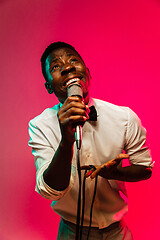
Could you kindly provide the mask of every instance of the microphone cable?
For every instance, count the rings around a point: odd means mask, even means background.
[[[77,159],[77,167],[79,182],[79,192],[78,196],[77,211],[77,215],[76,230],[76,238],[74,239],[79,240],[79,235],[80,221],[81,205],[81,177],[80,162],[80,153],[79,155],[80,149],[77,148],[76,161]]]
[[[77,158],[77,167],[79,183],[79,192],[78,196],[77,211],[76,231],[76,235],[75,240],[81,240],[82,238],[83,223],[84,219],[85,203],[85,182],[86,180],[85,175],[87,171],[88,170],[85,170],[83,182],[83,188],[82,193],[83,191],[82,200],[82,217],[81,214],[81,181],[82,177],[81,177],[80,160],[80,149],[77,149],[76,160]],[[96,176],[95,179],[95,184],[93,196],[90,211],[90,222],[88,230],[87,238],[86,240],[90,239],[89,238],[90,231],[92,222],[92,218],[93,208],[95,197],[96,196],[97,184],[98,176]],[[81,226],[80,223],[80,219],[81,221]]]

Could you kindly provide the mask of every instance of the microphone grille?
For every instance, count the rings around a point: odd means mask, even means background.
[[[76,83],[72,84],[70,84],[67,89],[67,93],[68,97],[71,96],[78,96],[82,98],[82,89],[80,84]]]

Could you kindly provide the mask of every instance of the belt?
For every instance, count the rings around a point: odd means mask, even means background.
[[[94,230],[96,230],[108,232],[117,228],[121,226],[121,222],[120,221],[116,221],[118,222],[115,222],[104,228],[100,229],[97,227],[91,227],[92,230],[96,229]],[[62,219],[63,222],[74,229],[76,229],[76,224],[75,224],[64,219]],[[83,226],[84,229],[90,228],[87,226]]]

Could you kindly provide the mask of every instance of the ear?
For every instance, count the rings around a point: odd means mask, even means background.
[[[89,68],[87,68],[87,70],[90,80],[92,78],[90,72]]]
[[[45,81],[45,86],[49,94],[52,94],[54,92],[53,89],[52,85],[50,83],[46,82]]]

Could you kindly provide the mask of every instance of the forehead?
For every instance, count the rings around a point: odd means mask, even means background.
[[[54,50],[49,54],[48,59],[48,60],[52,60],[53,61],[54,59],[68,57],[72,56],[76,56],[77,57],[81,60],[81,59],[76,51],[73,50],[69,48],[59,48]]]

